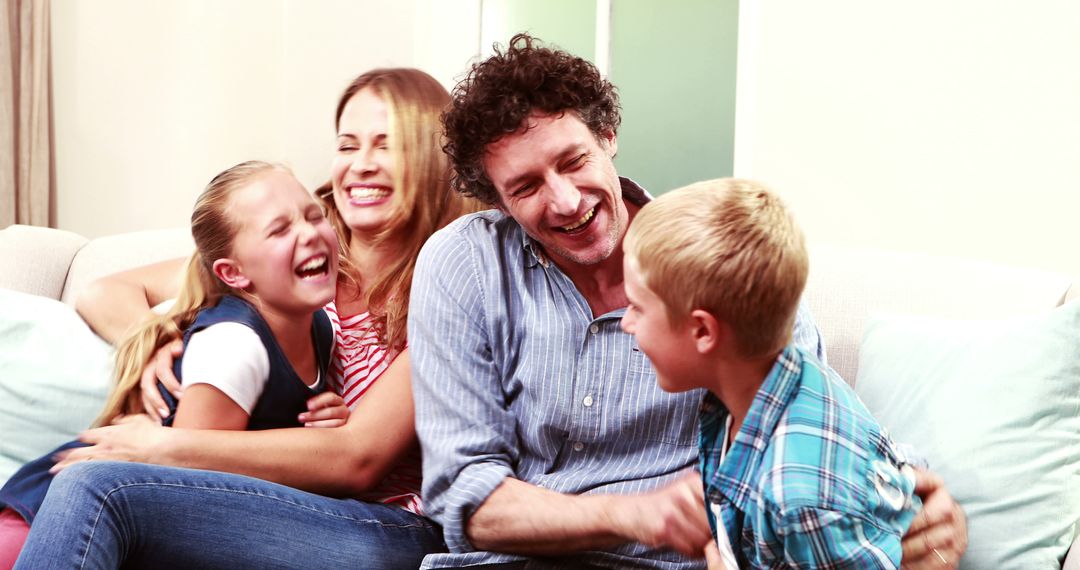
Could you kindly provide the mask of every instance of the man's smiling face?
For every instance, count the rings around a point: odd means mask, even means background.
[[[530,236],[542,245],[546,254],[565,270],[577,266],[588,266],[604,261],[617,249],[628,225],[629,216],[621,195],[621,186],[612,161],[617,147],[614,132],[597,138],[577,115],[570,111],[559,115],[533,113],[526,119],[522,129],[501,138],[486,148],[483,162],[485,171],[499,193],[500,207],[520,224]]]

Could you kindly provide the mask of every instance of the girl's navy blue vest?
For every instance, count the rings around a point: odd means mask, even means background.
[[[309,388],[292,367],[265,321],[253,306],[239,297],[226,294],[216,306],[200,311],[194,323],[184,332],[183,341],[186,348],[192,334],[214,324],[226,322],[236,322],[249,327],[258,335],[267,352],[269,363],[269,376],[262,392],[251,413],[247,429],[256,430],[300,426],[297,416],[306,410],[306,400],[326,390],[333,345],[333,328],[326,313],[320,309],[314,313],[311,334],[318,364],[319,380],[315,386]],[[42,457],[23,466],[8,480],[0,491],[0,507],[10,507],[31,522],[41,506],[53,477],[48,471],[57,462],[52,458],[59,452],[87,445],[73,440]],[[170,427],[175,417],[177,400],[159,385],[160,390],[169,407],[169,413],[162,423]],[[173,373],[181,380],[182,355],[174,363]]]

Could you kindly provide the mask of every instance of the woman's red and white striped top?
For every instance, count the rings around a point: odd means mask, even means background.
[[[377,334],[371,326],[371,316],[368,312],[342,318],[337,311],[336,305],[331,301],[325,308],[334,327],[336,337],[335,352],[331,381],[350,409],[354,410],[359,401],[399,354],[397,350],[389,350],[378,342]],[[423,515],[420,493],[421,485],[421,458],[417,446],[394,467],[377,487],[356,497],[362,500],[396,505],[416,514]]]

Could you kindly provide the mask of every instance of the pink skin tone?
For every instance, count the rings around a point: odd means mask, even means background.
[[[668,311],[662,300],[648,286],[636,260],[624,255],[624,284],[629,304],[621,322],[622,330],[634,336],[638,345],[649,358],[656,371],[658,385],[667,392],[680,392],[705,386],[709,383],[700,377],[702,369],[707,370],[697,349],[690,323],[683,327],[673,326],[668,317]]]
[[[597,138],[573,112],[560,115],[546,115],[535,113],[526,119],[526,128],[488,145],[483,162],[485,170],[498,192],[501,200],[500,208],[517,220],[529,235],[539,242],[555,263],[573,278],[578,274],[597,271],[592,266],[607,261],[618,261],[613,254],[621,251],[620,243],[629,221],[629,214],[621,195],[620,185],[612,160],[618,148],[614,132]]]
[[[235,192],[230,199],[230,206],[237,219],[244,220],[233,242],[232,257],[216,260],[213,267],[216,275],[226,284],[254,295],[258,300],[258,308],[272,328],[279,326],[288,329],[334,298],[338,265],[336,236],[331,225],[310,195],[293,176],[284,171],[272,170]]]
[[[393,155],[388,145],[389,109],[381,97],[369,88],[360,91],[349,100],[343,110],[339,123],[336,154],[331,166],[331,178],[336,206],[355,240],[369,241],[386,227],[393,214],[395,165]]]

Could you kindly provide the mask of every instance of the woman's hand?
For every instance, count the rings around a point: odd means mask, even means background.
[[[93,460],[106,461],[123,461],[147,463],[158,463],[153,456],[154,452],[162,448],[162,442],[168,437],[170,430],[143,414],[118,417],[112,425],[88,430],[80,434],[79,440],[92,445],[86,447],[73,449],[59,457],[56,465],[49,472],[55,474],[77,462]]]
[[[158,388],[159,381],[178,401],[182,394],[182,387],[173,372],[173,363],[183,352],[184,346],[182,340],[178,339],[162,346],[156,351],[144,368],[140,382],[142,401],[146,415],[159,422],[170,414],[167,405]]]
[[[307,405],[308,412],[300,413],[297,419],[307,427],[337,427],[345,425],[351,412],[341,396],[333,392],[325,392],[308,400]]]

